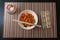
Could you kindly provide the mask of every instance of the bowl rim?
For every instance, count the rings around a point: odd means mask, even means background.
[[[21,12],[20,13],[18,16],[18,21],[20,19],[20,15],[25,11],[29,11],[34,13],[35,14],[37,19],[36,20],[37,22],[34,23],[37,24],[38,23],[38,17],[36,13],[32,10],[24,10]],[[25,28],[27,27],[21,27],[21,24],[19,22],[18,24],[21,28],[26,30],[30,30],[36,27],[34,25],[29,28],[30,27]]]

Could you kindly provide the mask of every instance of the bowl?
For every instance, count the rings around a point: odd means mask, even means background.
[[[30,10],[25,10],[21,12],[18,16],[18,20],[20,20],[21,14],[27,12],[33,15],[34,17],[35,23],[33,24],[37,24],[38,22],[38,17],[36,13],[34,11]],[[22,28],[26,30],[30,30],[34,28],[36,26],[34,25],[30,26],[32,27],[25,27],[20,23],[17,24]]]

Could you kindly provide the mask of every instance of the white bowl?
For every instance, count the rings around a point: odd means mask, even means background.
[[[34,11],[30,10],[25,10],[21,12],[18,16],[18,21],[20,18],[22,13],[27,12],[33,15],[35,20],[35,24],[39,23],[38,22],[38,18],[37,15]],[[25,27],[20,23],[18,23],[20,27],[26,30],[29,30],[34,28],[36,26],[34,25],[30,27]]]

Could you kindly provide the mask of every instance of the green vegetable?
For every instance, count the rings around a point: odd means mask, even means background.
[[[35,19],[32,23],[34,24],[35,23]]]

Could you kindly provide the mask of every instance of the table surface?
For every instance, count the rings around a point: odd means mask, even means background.
[[[3,38],[23,38],[21,37],[26,38],[56,38],[57,36],[57,32],[56,19],[56,5],[53,1],[52,3],[50,2],[51,3],[45,2],[33,2],[35,3],[29,2],[5,2],[4,6],[5,4],[4,11],[4,27],[3,34]],[[37,27],[33,28],[35,29],[29,30],[25,30],[19,27],[21,26],[17,25],[19,24],[15,22],[12,22],[13,19],[18,19],[18,16],[21,11],[25,10],[26,9],[27,9],[35,11],[37,14],[39,19],[38,20],[38,24],[41,24],[40,19],[41,21],[40,16],[40,11],[45,10],[46,10],[50,11],[52,22],[52,28],[44,29]],[[12,15],[11,15],[7,13],[7,9],[6,8],[7,4],[13,4],[14,6],[15,7],[16,7],[18,11],[14,14]]]

